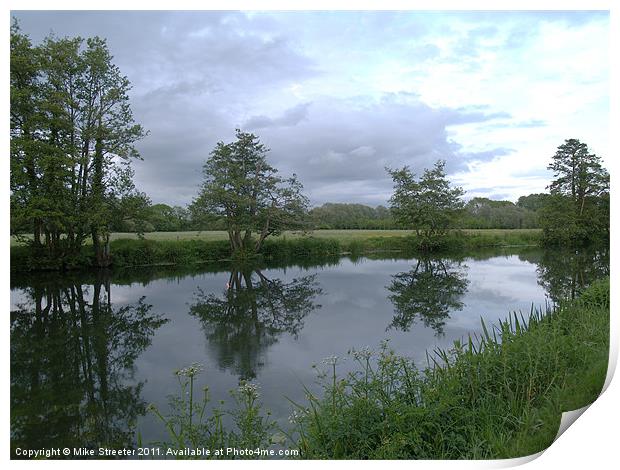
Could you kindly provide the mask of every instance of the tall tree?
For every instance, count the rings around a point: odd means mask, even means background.
[[[226,144],[220,141],[211,153],[203,168],[204,181],[198,196],[192,203],[193,216],[204,216],[224,219],[232,251],[237,256],[243,257],[258,252],[267,236],[278,234],[285,229],[302,228],[309,200],[302,194],[302,185],[294,174],[291,178],[282,178],[277,175],[277,170],[268,163],[266,157],[269,151],[254,134],[242,132],[237,128],[236,141]]]
[[[46,38],[41,45],[34,47],[14,22],[11,31],[11,218],[14,228],[30,225],[34,234],[33,245],[38,247],[44,244],[50,257],[57,260],[78,253],[87,236],[92,237],[98,265],[107,265],[110,261],[108,246],[110,225],[117,216],[115,209],[124,198],[136,198],[129,161],[139,156],[134,147],[135,142],[146,134],[134,121],[129,103],[130,82],[113,63],[105,41],[100,38]]]
[[[609,174],[601,163],[601,158],[590,152],[587,145],[576,139],[567,139],[564,144],[559,146],[548,168],[554,172],[554,179],[549,187],[551,197],[543,211],[542,224],[547,241],[566,243],[584,243],[603,236],[609,238]]]
[[[465,192],[459,187],[452,188],[446,176],[445,169],[445,161],[437,161],[432,169],[425,169],[422,176],[418,179],[407,166],[397,170],[388,169],[394,183],[394,193],[390,199],[390,207],[396,220],[404,226],[413,228],[422,239],[422,244],[430,249],[454,222],[456,215],[463,209],[463,202],[461,198]]]
[[[85,77],[87,85],[84,90],[83,112],[81,125],[82,141],[82,159],[87,162],[82,170],[82,178],[87,180],[90,172],[90,191],[87,198],[89,227],[98,263],[104,265],[109,263],[109,236],[112,217],[110,200],[119,196],[118,192],[127,193],[133,189],[128,167],[122,165],[132,158],[140,157],[133,144],[145,135],[141,125],[135,124],[129,102],[130,82],[113,63],[105,41],[97,37],[87,39],[87,46],[83,54],[85,65]]]
[[[554,172],[554,180],[549,188],[551,193],[569,196],[575,205],[576,211],[579,215],[583,215],[586,201],[589,196],[598,197],[609,190],[609,173],[601,166],[601,157],[590,153],[587,144],[583,143],[576,139],[567,139],[564,144],[559,146],[548,168]]]

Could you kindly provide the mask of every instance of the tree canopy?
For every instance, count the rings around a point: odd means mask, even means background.
[[[315,229],[382,229],[395,228],[395,223],[388,208],[383,206],[371,207],[363,204],[341,203],[326,203],[322,205],[314,208],[309,211],[310,221]]]
[[[515,204],[510,201],[499,200],[493,200],[481,197],[474,197],[465,204],[465,214],[459,225],[465,228],[476,228],[481,229],[492,228],[509,229],[536,228],[538,224],[537,219],[537,215],[535,211]]]

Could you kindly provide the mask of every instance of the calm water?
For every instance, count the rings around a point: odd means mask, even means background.
[[[331,355],[346,357],[350,347],[377,346],[385,338],[398,353],[410,356],[424,367],[427,349],[452,346],[453,341],[480,330],[480,319],[493,324],[513,311],[529,312],[532,305],[539,307],[565,296],[573,296],[596,277],[608,273],[608,253],[547,252],[538,250],[482,252],[464,258],[374,259],[341,259],[325,264],[304,261],[304,265],[237,270],[227,266],[208,267],[195,271],[167,269],[61,275],[51,274],[11,279],[11,425],[12,447],[35,448],[95,446],[131,447],[139,430],[144,444],[166,438],[162,426],[145,409],[150,402],[166,412],[168,395],[179,391],[173,372],[194,362],[204,363],[205,371],[199,376],[198,385],[208,384],[214,401],[222,399],[231,402],[229,392],[244,378],[259,383],[264,404],[283,425],[291,409],[286,397],[303,402],[303,384],[312,388],[316,377],[312,365]],[[353,366],[350,358],[340,368],[341,373]]]

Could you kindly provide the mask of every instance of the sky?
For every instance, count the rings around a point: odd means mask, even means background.
[[[554,175],[546,169],[557,147],[569,138],[578,138],[605,160],[609,145],[609,13],[578,11],[487,12],[367,11],[270,12],[185,11],[12,11],[22,29],[36,44],[52,32],[57,36],[105,37],[115,62],[132,83],[131,102],[135,118],[150,134],[136,145],[144,160],[134,162],[136,186],[156,203],[185,206],[196,196],[202,177],[202,165],[218,141],[232,142],[236,128],[255,133],[270,150],[268,159],[285,177],[295,172],[314,206],[327,202],[351,202],[385,206],[392,192],[392,181],[385,169],[409,166],[417,175],[440,159],[445,160],[450,181],[466,190],[466,200],[475,196],[516,201],[520,196],[544,191]]]

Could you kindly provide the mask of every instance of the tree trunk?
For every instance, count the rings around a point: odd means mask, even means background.
[[[41,226],[42,224],[40,219],[36,218],[33,223],[34,227],[34,243],[37,247],[41,246],[41,234],[42,230]]]
[[[110,265],[109,248],[109,235],[106,224],[101,220],[105,218],[103,175],[103,145],[101,133],[101,128],[102,124],[100,120],[99,124],[100,128],[95,143],[95,152],[93,162],[93,200],[92,209],[94,213],[95,221],[91,228],[93,242],[93,246],[98,266],[103,267]]]

